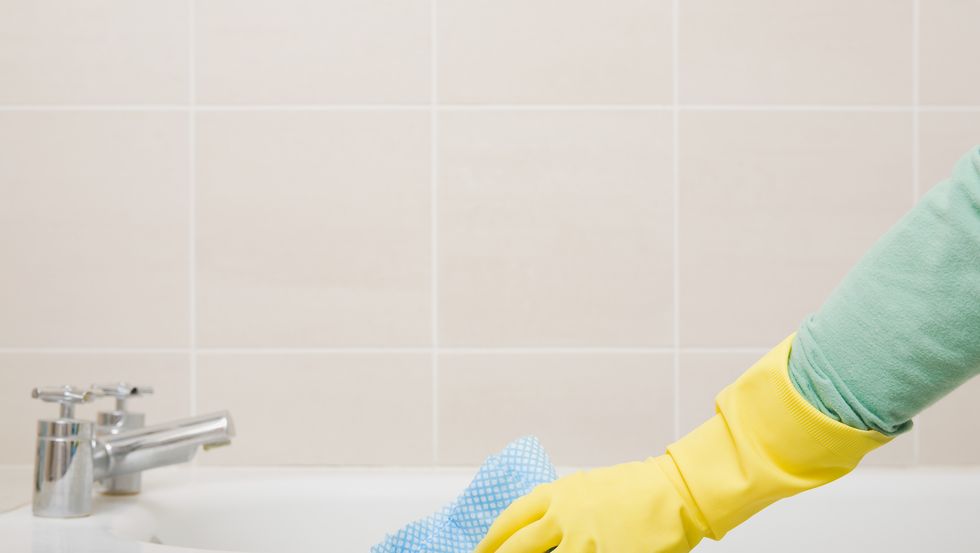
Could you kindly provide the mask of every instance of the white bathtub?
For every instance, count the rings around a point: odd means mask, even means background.
[[[33,518],[27,505],[0,516],[0,550],[4,553],[183,553],[219,550],[256,553],[366,552],[369,546],[407,521],[424,516],[451,499],[468,483],[472,469],[430,470],[248,469],[187,467],[153,471],[144,475],[144,491],[140,496],[116,498],[96,497],[94,516],[72,520],[50,520]],[[832,485],[777,504],[739,528],[721,542],[705,541],[697,551],[752,552],[859,552],[920,553],[924,551],[980,552],[980,470],[862,470]]]

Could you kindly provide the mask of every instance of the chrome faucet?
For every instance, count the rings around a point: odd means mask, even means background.
[[[36,388],[32,391],[32,397],[61,405],[58,419],[38,421],[34,479],[33,511],[36,516],[62,518],[88,516],[91,512],[93,482],[135,474],[152,468],[190,461],[200,445],[206,449],[230,443],[234,430],[230,413],[222,411],[151,426],[120,431],[116,433],[96,433],[94,422],[75,419],[74,406],[109,394],[97,388],[87,390],[68,386]]]
[[[73,418],[75,405],[92,401],[95,395],[90,391],[65,386],[58,388],[35,388],[32,392],[32,397],[45,401],[61,404],[59,418],[52,420],[39,420],[37,428],[37,440],[34,477],[33,511],[36,516],[59,517],[72,517],[89,515],[91,510],[94,423]]]
[[[124,431],[145,427],[145,416],[141,413],[129,412],[126,407],[127,400],[141,397],[153,393],[153,388],[148,386],[136,386],[123,382],[110,384],[92,385],[91,389],[102,397],[115,398],[115,409],[110,411],[101,411],[97,413],[95,432],[97,438],[102,436],[119,434]],[[113,495],[124,495],[140,493],[141,485],[141,475],[138,471],[130,474],[98,480],[98,485],[103,493]]]

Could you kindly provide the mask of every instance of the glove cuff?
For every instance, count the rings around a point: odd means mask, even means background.
[[[855,428],[830,417],[815,407],[799,393],[789,377],[788,362],[794,333],[771,352],[778,353],[779,366],[774,363],[760,371],[769,380],[769,384],[777,393],[780,400],[771,406],[775,409],[785,408],[787,416],[782,427],[787,432],[792,432],[796,428],[803,429],[815,442],[824,446],[837,457],[837,462],[855,467],[867,453],[891,441],[892,437],[876,431]],[[738,393],[733,390],[731,394]]]
[[[775,501],[832,481],[851,471],[868,452],[890,441],[889,437],[875,431],[856,429],[828,417],[808,403],[796,390],[789,378],[788,363],[793,336],[791,335],[762,358],[737,380],[722,391],[716,399],[716,415],[668,448],[667,454],[673,461],[686,489],[679,491],[695,508],[706,526],[705,536],[717,539],[742,522]]]

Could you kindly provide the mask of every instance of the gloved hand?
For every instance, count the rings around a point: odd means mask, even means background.
[[[559,553],[574,553],[599,551],[617,553],[687,552],[703,537],[703,527],[697,523],[692,504],[688,506],[659,465],[670,460],[664,457],[577,473],[537,487],[529,494],[515,501],[500,515],[474,553],[543,553],[560,544]]]
[[[705,537],[716,539],[774,501],[826,483],[851,471],[866,454],[891,439],[877,432],[854,429],[823,414],[799,396],[789,379],[787,367],[793,336],[789,337],[718,395],[715,416],[671,446],[659,457],[572,475],[538,487],[508,507],[494,523],[474,553],[543,553],[557,546],[556,553],[677,553],[689,551]]]

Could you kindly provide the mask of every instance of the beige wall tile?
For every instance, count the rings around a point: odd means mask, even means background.
[[[918,417],[919,435],[919,460],[922,464],[937,465],[951,465],[980,464],[980,395],[980,378],[974,378],[926,410]]]
[[[980,105],[980,67],[976,62],[975,52],[980,48],[980,36],[977,32],[977,23],[980,19],[980,3],[975,0],[930,0],[920,2],[919,74],[920,88],[920,102],[927,104]]]
[[[4,267],[0,274],[0,347],[179,346],[188,342],[188,135],[186,114],[121,112],[0,112],[0,181],[4,190],[0,207],[0,254]]]
[[[679,360],[679,428],[682,435],[686,434],[707,420],[715,414],[715,398],[720,391],[735,380],[755,363],[765,352],[757,353],[681,353]]]
[[[198,284],[200,344],[214,346],[340,346],[427,345],[430,339],[430,244],[428,114],[405,112],[223,112],[200,114],[198,125]]]
[[[230,447],[210,451],[201,457],[202,463],[241,465],[300,464],[409,465],[428,464],[432,459],[432,358],[426,354],[271,354],[237,355],[207,354],[199,357],[197,389],[198,413],[226,409],[231,411],[238,435]]]
[[[446,347],[669,347],[673,345],[673,120],[670,111],[560,109],[562,104],[669,104],[674,100],[672,0],[550,1],[487,0],[323,3],[312,0],[167,2],[92,0],[82,4],[11,0],[0,13],[0,106],[184,104],[194,95],[200,104],[294,106],[293,110],[201,110],[197,116],[195,225],[191,225],[190,118],[183,111],[0,111],[0,287],[0,348],[186,348],[190,341],[190,283],[196,282],[198,346],[236,348],[431,347],[432,304],[438,305],[438,343]],[[429,464],[437,437],[441,464],[475,464],[519,435],[537,433],[560,465],[598,465],[657,455],[673,438],[675,401],[683,434],[713,414],[713,396],[818,307],[851,265],[913,202],[912,112],[683,111],[680,115],[679,301],[681,346],[760,348],[757,353],[682,353],[675,399],[671,355],[647,353],[442,353],[436,383],[427,353],[207,353],[199,358],[196,410],[231,409],[240,433],[234,445],[201,456],[205,464]],[[913,0],[806,0],[679,1],[679,102],[693,104],[910,105],[913,99]],[[28,397],[34,385],[124,379],[154,384],[158,394],[141,402],[152,423],[190,413],[190,360],[184,354],[13,353],[0,351],[0,441],[0,465],[31,463],[35,420],[57,411]],[[970,62],[980,4],[961,0],[919,2],[919,103],[947,106],[980,104],[980,74]],[[980,446],[975,446],[979,378],[922,414],[916,428],[924,464],[980,464]],[[922,110],[919,114],[918,189],[922,192],[944,179],[966,150],[980,145],[980,112]],[[545,109],[440,110],[435,155],[430,152],[430,114],[425,110],[296,110],[314,104],[420,104],[430,102],[434,60],[438,101],[444,104],[527,104]],[[865,465],[912,465],[919,451],[911,433],[868,456]],[[306,427],[283,427],[283,420],[315,420],[315,439]],[[431,302],[432,258],[437,253],[438,299]],[[196,227],[196,275],[190,269],[191,226]],[[437,161],[438,191],[432,203],[430,158]],[[434,205],[437,252],[430,251]]]
[[[755,0],[736,2],[721,0],[689,0],[680,3],[679,25],[680,101],[687,104],[906,104],[912,101],[912,26],[912,0],[813,0],[790,2],[779,0]]]
[[[463,2],[438,2],[439,100],[448,103],[670,103],[672,99],[672,55],[671,2],[667,0],[615,0],[599,3],[582,0],[479,0]]]
[[[438,408],[439,462],[443,464],[476,464],[511,440],[529,433],[538,436],[556,464],[563,466],[599,465],[641,459],[662,453],[673,438],[673,394],[672,357],[668,354],[502,354],[445,354],[440,357],[438,376]]]
[[[663,345],[670,344],[672,301],[671,233],[672,227],[670,114],[661,113],[601,112],[450,112],[441,117],[439,161],[439,267],[441,343],[448,345]]]
[[[143,0],[95,0],[75,3],[46,0],[11,0],[4,2],[0,30],[0,104],[47,104],[178,103],[188,100],[189,42],[188,2],[155,2]]]
[[[980,147],[980,112],[925,112],[920,114],[919,148],[920,153],[919,186],[921,193],[925,193],[935,185],[949,178],[958,160],[973,148]]]
[[[58,406],[30,398],[33,387],[68,384],[85,387],[95,383],[104,383],[124,380],[139,385],[153,385],[155,394],[130,401],[131,411],[145,413],[147,424],[154,424],[190,415],[189,357],[181,354],[0,354],[0,420],[4,420],[0,427],[0,464],[33,464],[36,438],[36,421],[42,419],[57,419]],[[98,410],[112,410],[113,402],[109,399],[101,399],[95,403],[79,406],[76,411],[78,419],[93,420]]]
[[[197,3],[197,69],[198,101],[208,104],[424,103],[428,101],[430,60],[429,0],[403,0],[396,2],[369,0],[342,3],[311,0],[282,0],[275,2],[256,0],[209,0]]]
[[[816,310],[851,266],[912,204],[911,159],[911,116],[906,113],[801,112],[688,112],[681,115],[680,178],[680,338],[685,346],[729,346],[770,347],[796,329],[807,313]]]

